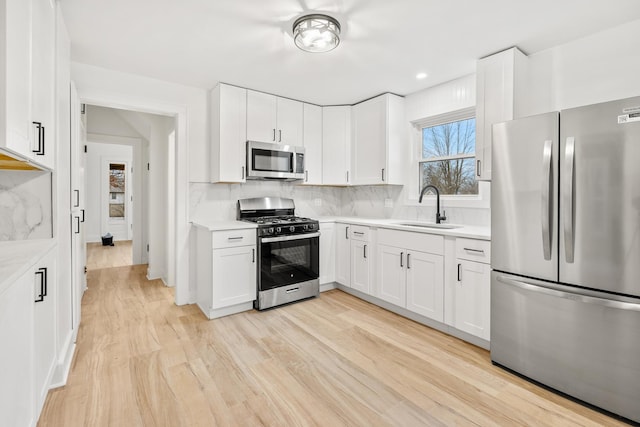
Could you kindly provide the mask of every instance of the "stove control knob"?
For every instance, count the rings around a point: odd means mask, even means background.
[[[274,230],[274,228],[273,227],[269,227],[266,231],[266,234],[270,235],[273,234]]]
[[[315,224],[309,224],[309,229],[313,230],[315,228]]]
[[[277,233],[280,233],[281,231],[281,227],[277,227],[276,230]]]
[[[289,231],[293,233],[294,231],[295,233],[295,228],[294,226],[290,226],[289,229]]]
[[[308,231],[309,225],[305,224],[304,226],[303,224],[303,228],[306,232],[307,229]]]

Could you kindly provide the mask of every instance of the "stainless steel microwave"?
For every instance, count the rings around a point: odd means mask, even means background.
[[[304,178],[304,165],[305,151],[304,147],[300,147],[252,141],[247,141],[247,179],[269,179],[292,180],[300,180]]]

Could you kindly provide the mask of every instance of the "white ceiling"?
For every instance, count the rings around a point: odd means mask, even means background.
[[[351,104],[383,92],[391,92],[404,95],[474,72],[476,59],[515,45],[530,54],[640,18],[640,0],[277,0],[61,0],[64,17],[72,42],[72,60],[79,62],[202,88],[211,88],[220,81],[323,105],[336,104]],[[296,48],[291,37],[291,26],[296,17],[311,11],[325,12],[337,18],[342,26],[342,42],[334,51],[322,54],[306,53]],[[429,77],[421,81],[414,78],[418,72],[427,72]]]

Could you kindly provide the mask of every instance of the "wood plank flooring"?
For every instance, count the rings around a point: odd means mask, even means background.
[[[210,321],[205,318],[196,306],[175,306],[173,292],[158,281],[146,281],[144,265],[89,271],[75,359],[66,387],[50,391],[38,425],[43,426],[471,426],[577,426],[624,425],[618,421],[535,386],[492,365],[486,351],[396,315],[337,290],[324,293],[318,298],[264,312],[251,311]]]
[[[118,241],[114,242],[114,246],[104,246],[100,243],[87,243],[87,269],[92,270],[115,267],[128,266],[132,265],[132,241]]]

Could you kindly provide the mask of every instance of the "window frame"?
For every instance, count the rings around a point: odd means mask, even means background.
[[[409,191],[407,204],[417,206],[435,206],[436,200],[436,196],[429,193],[425,194],[422,204],[418,203],[422,182],[421,169],[421,163],[428,161],[452,160],[466,158],[476,158],[476,149],[473,154],[463,154],[448,156],[425,158],[422,157],[423,149],[423,129],[448,123],[476,118],[476,108],[474,106],[416,120],[411,122],[414,131],[412,173],[414,178],[413,181],[415,186],[413,190]],[[478,181],[478,195],[441,195],[441,202],[445,202],[448,207],[490,208],[490,183],[482,181]]]

